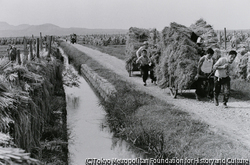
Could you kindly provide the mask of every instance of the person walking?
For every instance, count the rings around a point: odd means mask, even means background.
[[[10,45],[8,50],[9,60],[15,62],[16,60],[16,49],[14,45],[12,45],[14,46]]]
[[[141,54],[142,54],[136,61],[136,63],[139,63],[140,65],[141,72],[143,81],[144,82],[144,86],[148,85],[146,83],[148,77],[149,65],[150,60],[148,56],[147,57],[147,52],[146,50],[142,50]]]
[[[211,48],[210,47],[207,51],[207,54],[201,57],[198,63],[198,66],[196,80],[197,78],[196,85],[196,92],[195,90],[196,100],[198,100],[199,101],[201,96],[207,95],[209,99],[210,98],[213,98],[213,88],[214,82],[213,84],[213,79],[210,78],[212,74],[212,69],[215,62],[215,61],[212,57],[214,53],[213,49]],[[205,87],[204,85],[205,83]]]
[[[154,53],[151,57],[151,54],[149,59],[150,59],[149,67],[151,82],[154,83],[156,85],[157,85],[156,82],[157,79],[155,75],[154,70],[157,63],[158,65],[158,61],[160,53],[161,52],[158,52]]]
[[[223,96],[223,104],[226,109],[228,107],[227,103],[230,95],[230,80],[231,80],[229,76],[229,66],[234,60],[236,58],[237,52],[233,50],[231,50],[226,57],[221,57],[214,65],[215,72],[214,81],[214,102],[217,107],[219,104],[218,97],[221,91],[221,87],[223,87],[224,91]]]

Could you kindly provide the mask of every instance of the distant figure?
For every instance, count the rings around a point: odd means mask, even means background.
[[[226,57],[221,57],[214,65],[215,72],[214,81],[214,102],[217,107],[219,105],[218,98],[219,95],[221,90],[221,86],[223,86],[224,91],[223,104],[226,109],[228,107],[227,104],[230,94],[230,80],[231,80],[229,76],[229,66],[234,60],[236,58],[237,52],[233,50],[231,50],[228,54],[228,56]]]
[[[136,51],[136,55],[138,59],[141,55],[141,52],[144,50],[146,50],[147,53],[148,46],[148,42],[146,41],[144,41],[142,46]]]
[[[141,54],[142,54],[136,61],[136,63],[139,63],[141,67],[140,66],[141,70],[142,77],[144,84],[144,86],[148,85],[146,83],[147,77],[148,79],[149,64],[150,60],[148,56],[147,57],[147,52],[146,50],[142,50]]]
[[[8,53],[9,57],[9,60],[12,61],[16,61],[16,50],[15,46],[13,46],[9,45]]]

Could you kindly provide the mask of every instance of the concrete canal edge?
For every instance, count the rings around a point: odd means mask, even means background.
[[[111,98],[116,96],[117,91],[113,85],[107,80],[104,78],[100,76],[92,69],[85,64],[82,64],[81,67],[81,74],[90,85],[94,87],[94,88],[105,101],[107,101]]]

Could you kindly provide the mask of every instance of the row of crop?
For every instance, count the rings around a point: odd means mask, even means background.
[[[27,152],[31,153],[31,157],[41,160],[41,162],[48,163],[67,164],[67,150],[66,109],[65,95],[63,90],[62,69],[62,65],[58,48],[50,46],[50,54],[45,51],[42,53],[38,51],[28,60],[24,60],[34,52],[33,49],[26,49],[24,44],[24,51],[18,55],[22,56],[21,60],[13,61],[6,57],[2,57],[0,60],[0,89],[0,113],[2,124],[1,123],[0,130],[10,134],[13,139],[15,145],[10,147],[14,147],[16,146],[23,149]],[[1,157],[0,161],[4,162],[3,157]],[[9,126],[11,122],[13,126]],[[8,120],[2,120],[8,118]],[[11,161],[14,161],[12,157]]]
[[[78,38],[78,43],[86,44],[90,45],[99,46],[118,45],[125,45],[126,43],[126,35],[124,34],[95,34],[91,35],[80,35]]]

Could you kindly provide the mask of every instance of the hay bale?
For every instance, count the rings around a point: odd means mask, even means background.
[[[129,65],[129,64],[134,63],[134,62],[137,58],[136,56],[136,52],[142,45],[144,41],[147,41],[149,44],[149,49],[148,47],[149,52],[147,53],[151,54],[153,49],[150,47],[154,45],[157,45],[160,39],[160,33],[155,29],[145,29],[133,27],[132,26],[129,30],[128,34],[127,32],[126,48],[125,53],[127,58],[126,63],[126,68],[128,71]]]
[[[158,83],[161,88],[165,88],[170,86],[174,86],[180,89],[187,88],[191,86],[195,80],[194,79],[197,73],[197,67],[200,56],[201,49],[192,39],[193,31],[186,27],[182,25],[175,23],[171,23],[169,27],[164,28],[162,32],[162,54],[159,60],[159,64],[156,67],[156,74],[158,78]],[[171,76],[171,80],[170,79]],[[171,81],[171,85],[170,82]]]
[[[203,38],[204,42],[204,46],[205,50],[209,48],[219,48],[218,39],[217,35],[214,30],[212,26],[208,24],[207,23],[206,21],[201,18],[202,19],[197,20],[195,23],[190,26],[190,29],[199,36]]]

